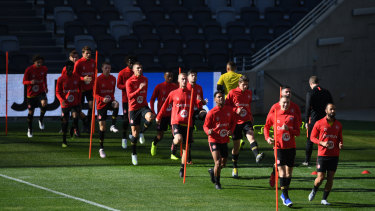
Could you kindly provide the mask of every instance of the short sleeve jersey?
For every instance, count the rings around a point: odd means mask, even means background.
[[[37,67],[34,65],[30,65],[25,71],[23,80],[23,84],[28,86],[27,87],[27,97],[30,98],[37,96],[42,93],[47,91],[47,72],[48,70],[46,66]],[[33,80],[37,80],[35,84],[31,84],[32,79]]]
[[[339,156],[340,151],[339,146],[339,142],[343,143],[342,131],[342,127],[341,123],[337,120],[334,121],[332,125],[329,124],[326,118],[327,117],[324,117],[316,122],[314,126],[310,138],[311,136],[311,141],[317,144],[321,141],[326,142],[328,142],[328,147],[324,147],[320,145],[318,147],[318,156]]]
[[[95,95],[97,103],[97,109],[101,109],[105,107],[107,104],[108,103],[104,103],[103,100],[105,98],[109,98],[111,103],[115,98],[114,96],[116,84],[116,78],[113,76],[112,75],[106,76],[103,74],[97,78],[96,91]]]
[[[237,87],[239,79],[242,75],[237,73],[233,71],[229,71],[229,72],[222,74],[219,79],[217,83],[219,85],[224,85],[224,90],[226,96],[229,92],[229,91]]]

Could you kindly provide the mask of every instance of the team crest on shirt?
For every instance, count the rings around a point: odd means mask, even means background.
[[[249,100],[251,97],[249,94],[248,96]]]
[[[172,104],[170,104],[166,110],[168,111],[168,112],[172,110]]]
[[[180,114],[181,117],[186,118],[188,115],[188,111],[184,109],[184,110],[181,111]]]
[[[282,136],[282,140],[285,141],[289,141],[290,139],[290,134],[288,133],[284,133]]]
[[[291,120],[292,120],[295,118],[293,117],[288,118]]]
[[[114,81],[112,81],[111,84],[114,85]]]
[[[137,102],[140,104],[143,103],[143,96],[138,96],[137,98]]]
[[[329,149],[333,149],[334,147],[334,142],[330,140],[327,142],[327,148]]]
[[[294,113],[294,109],[289,110],[293,113]]]
[[[167,92],[163,91],[162,94],[165,95],[166,93]]]
[[[339,127],[340,126],[336,125],[336,129],[339,129]]]
[[[72,102],[73,102],[75,98],[74,97],[73,95],[69,95],[67,99],[67,101],[71,103]]]
[[[223,137],[227,136],[228,132],[226,129],[222,129],[220,132],[220,136]]]
[[[241,117],[245,117],[247,114],[247,113],[246,109],[241,109],[240,115]]]
[[[39,90],[39,85],[33,85],[32,88],[33,92],[38,92]]]
[[[105,98],[108,98],[111,102],[111,96],[110,95],[106,95]]]

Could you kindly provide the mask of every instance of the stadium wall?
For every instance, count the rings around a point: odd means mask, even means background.
[[[258,71],[264,71],[264,82],[263,86],[264,96],[262,109],[258,109],[256,113],[266,113],[269,109],[279,98],[279,86],[274,79],[280,83],[290,85],[295,96],[299,96],[302,100],[293,96],[293,100],[303,108],[306,93],[309,89],[308,80],[311,75],[317,75],[320,79],[320,84],[331,92],[335,102],[339,109],[356,109],[375,108],[375,100],[374,96],[375,82],[375,72],[373,69],[375,66],[375,14],[352,16],[353,9],[364,8],[372,8],[370,11],[375,9],[375,1],[371,0],[344,0],[339,3],[335,9],[328,14],[321,17],[316,24],[307,30],[308,32],[303,34],[284,49],[281,54],[274,56],[267,64],[255,68],[251,71],[246,73],[250,78],[255,78]],[[318,41],[327,41],[326,38],[334,38],[335,43],[327,43],[323,45],[318,45]]]

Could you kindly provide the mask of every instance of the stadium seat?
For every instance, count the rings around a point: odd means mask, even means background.
[[[167,20],[163,21],[162,21],[158,23],[157,22],[156,28],[157,32],[162,38],[167,35],[174,34],[176,34],[176,26],[173,21]]]
[[[0,35],[8,35],[9,29],[8,25],[4,24],[0,24]]]
[[[118,10],[116,8],[112,7],[108,6],[110,7],[105,7],[98,9],[101,21],[102,20],[108,22],[116,20],[120,20],[120,14]]]
[[[255,22],[251,27],[251,34],[254,39],[256,39],[269,34],[269,28],[270,28],[267,22],[261,21],[257,22]]]
[[[209,49],[206,56],[208,61],[208,65],[215,70],[220,70],[225,69],[226,65],[226,64],[229,60],[229,58],[226,50],[224,49]]]
[[[250,7],[252,5],[252,1],[250,0],[231,0],[231,6],[235,9],[236,13],[240,14],[242,8],[246,7]]]
[[[181,65],[179,61],[179,56],[178,52],[173,49],[160,49],[158,52],[159,63],[164,66],[165,69],[168,70],[178,70],[178,66],[179,68]]]
[[[17,72],[23,72],[26,68],[27,67],[32,63],[30,56],[21,52],[13,52],[9,54],[9,68],[17,70]]]
[[[228,5],[228,1],[226,0],[207,0],[207,4],[209,8],[210,8],[213,13],[217,13],[215,12],[220,8],[227,7]]]
[[[120,49],[124,49],[128,52],[132,52],[139,47],[139,42],[136,36],[134,35],[131,35],[127,36],[123,36],[119,37],[118,44]]]
[[[185,22],[189,20],[189,13],[187,9],[182,7],[173,7],[168,11],[170,20],[171,20],[177,24],[175,25],[178,25],[183,22]]]
[[[99,11],[100,10],[103,8],[107,8],[107,7],[111,6],[109,0],[92,0],[88,1],[92,4],[90,4],[91,6],[92,7]]]
[[[180,51],[181,53],[183,42],[181,36],[176,34],[170,34],[168,35],[164,35],[166,36],[162,37],[162,43],[163,49],[172,49],[179,53]]]
[[[216,12],[216,21],[220,23],[222,27],[225,27],[227,23],[231,22],[236,20],[236,16],[235,11],[233,8],[229,7],[225,7],[221,8],[218,8]]]
[[[250,52],[253,46],[253,42],[251,38],[247,36],[243,36],[240,35],[232,37],[231,42],[232,47],[232,51],[241,52],[239,51],[248,50],[246,51]]]
[[[121,8],[129,7],[133,7],[134,0],[113,0],[113,2],[116,8],[120,11],[123,9]]]
[[[298,23],[303,17],[305,17],[308,12],[308,10],[304,8],[296,8],[292,10],[291,11],[289,17],[289,19],[292,25],[294,25]]]
[[[70,21],[74,21],[75,17],[75,15],[72,8],[70,7],[58,7],[54,8],[54,16],[57,29],[58,34],[59,33],[63,33],[65,23]]]
[[[248,32],[249,31],[244,23],[240,21],[236,21],[232,22],[229,22],[226,27],[226,33],[231,39],[234,36],[240,35],[245,36]]]
[[[88,31],[90,35],[94,36],[94,38],[96,38],[103,35],[107,35],[108,34],[108,30],[109,26],[108,26],[107,22],[103,21],[91,21],[93,22],[89,22],[87,26],[88,27]]]
[[[206,45],[206,40],[205,40],[203,35],[201,35],[195,34],[197,35],[193,35],[185,36],[185,40],[186,48],[195,49],[199,50],[203,52],[205,51]]]
[[[182,22],[179,26],[179,30],[181,35],[185,37],[188,36],[192,35],[196,35],[199,34],[199,26],[196,22],[192,21],[184,21],[186,22]]]
[[[218,35],[212,36],[208,38],[208,43],[209,49],[221,49],[228,50],[228,40],[227,36],[219,34]]]
[[[97,42],[97,48],[100,54],[105,54],[103,55],[109,56],[111,53],[111,51],[116,49],[117,48],[117,44],[115,39],[112,36],[108,35],[100,35],[102,36],[97,36],[96,40]]]
[[[143,67],[144,71],[157,72],[161,71],[161,65],[155,62],[155,54],[154,54],[146,49],[138,49],[134,51],[135,56],[137,56],[138,60],[139,61],[140,61]]]
[[[274,7],[275,5],[275,0],[253,0],[254,5],[256,6],[261,14],[264,14],[266,8],[270,7]]]
[[[287,22],[277,22],[279,23],[275,23],[275,24],[272,28],[274,38],[278,37],[279,36],[291,28],[291,24]]]
[[[111,21],[110,24],[110,31],[112,36],[117,40],[119,40],[120,37],[125,35],[129,35],[131,33],[131,29],[129,25],[129,24],[124,21]]]
[[[139,37],[141,37],[143,35],[148,35],[153,34],[154,27],[153,26],[150,21],[137,21],[133,23],[133,30],[134,34],[135,34]]]
[[[170,11],[172,9],[170,8],[180,7],[182,6],[180,1],[178,0],[159,0],[160,6],[164,8],[166,11]]]
[[[255,7],[243,7],[241,11],[241,20],[249,26],[250,24],[259,20],[259,10]]]
[[[302,5],[309,10],[310,10],[317,6],[322,0],[304,0],[300,2],[302,3]]]
[[[78,8],[76,9],[76,13],[80,21],[81,20],[86,26],[89,23],[94,21],[97,20],[97,14],[95,9],[90,7],[84,7],[82,8]]]
[[[150,51],[152,53],[156,53],[160,48],[160,41],[161,43],[159,36],[155,34],[148,34],[140,37],[141,48]]]
[[[204,52],[200,51],[196,49],[192,49],[188,48],[190,49],[184,49],[183,52],[183,59],[185,66],[185,68],[193,69],[197,69],[200,68],[201,70],[206,68],[205,67],[209,68],[206,62],[205,61],[205,57]]]
[[[77,35],[75,37],[74,35],[74,40],[75,50],[76,48],[77,52],[81,52],[81,51],[84,46],[88,46],[91,47],[92,50],[96,49],[96,43],[93,37],[94,36],[88,35]]]
[[[129,54],[126,50],[127,49],[115,49],[110,52],[110,63],[115,66],[117,70],[121,70],[122,68],[126,66],[125,61],[126,56],[130,55]]]
[[[284,19],[284,10],[281,9],[276,7],[268,7],[270,8],[266,8],[265,13],[265,18],[269,23],[273,23]]]
[[[51,1],[45,1],[44,3],[44,7],[43,5],[45,17],[48,15],[52,14],[54,13],[54,9],[57,7],[61,7],[66,6],[64,0],[55,0]]]
[[[134,22],[139,21],[140,21],[144,19],[144,16],[140,8],[138,7],[126,7],[124,8],[120,8],[122,9],[121,12],[123,14],[124,20],[126,20],[131,26]]]
[[[6,51],[10,52],[15,51],[19,51],[20,47],[18,39],[16,36],[8,35],[4,35],[6,36],[0,36],[0,48],[1,52],[6,52]]]
[[[255,50],[257,51],[261,49],[271,42],[273,39],[271,35],[263,35],[265,36],[255,39]]]
[[[148,10],[157,6],[155,3],[155,0],[138,0],[136,1],[137,5],[138,6],[143,10],[149,11]]]
[[[284,10],[290,10],[300,7],[300,0],[277,0],[277,1],[276,5]]]
[[[214,21],[210,21],[203,24],[203,30],[206,37],[206,38],[210,38],[210,37],[222,34],[222,30],[221,26],[218,22]]]
[[[195,8],[203,7],[207,6],[205,4],[205,0],[183,0],[183,6],[191,11]]]
[[[154,7],[145,11],[146,16],[148,21],[149,21],[154,25],[158,25],[156,24],[165,20],[165,13],[163,9],[164,8],[158,7]]]
[[[207,7],[195,7],[197,8],[193,8],[192,11],[193,20],[197,23],[201,25],[201,26],[205,24],[204,23],[208,22],[213,21],[212,16],[211,10]]]
[[[64,25],[64,43],[66,48],[69,42],[74,42],[74,36],[78,35],[82,35],[86,33],[85,32],[84,25],[79,21],[73,21],[69,22],[66,22]]]
[[[87,0],[67,0],[68,4],[68,5],[72,6],[72,7],[76,12],[80,9],[82,8],[86,8],[90,6],[87,4]]]

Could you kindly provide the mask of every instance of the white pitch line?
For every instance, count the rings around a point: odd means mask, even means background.
[[[60,192],[56,191],[37,185],[21,180],[16,178],[10,177],[6,175],[0,174],[1,177],[11,180],[15,181],[32,186],[36,188],[40,189],[57,194],[58,195],[64,196],[64,197],[73,199],[84,202],[85,203],[98,207],[109,210],[114,211],[121,211],[104,205],[98,204],[98,203],[87,200],[77,197],[73,196]]]

